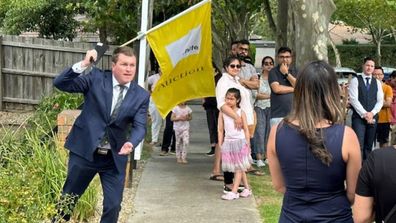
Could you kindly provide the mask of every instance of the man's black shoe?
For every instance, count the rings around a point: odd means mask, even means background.
[[[208,152],[205,154],[208,156],[214,156],[215,154],[216,153],[212,150]]]
[[[212,147],[210,151],[206,153],[207,156],[211,156],[215,155],[215,147]]]

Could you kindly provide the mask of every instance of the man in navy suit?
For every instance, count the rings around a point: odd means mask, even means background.
[[[87,51],[85,58],[62,72],[54,81],[54,85],[62,91],[84,93],[84,103],[81,114],[76,120],[66,141],[65,146],[70,152],[67,177],[63,189],[61,201],[71,196],[75,202],[84,192],[95,175],[99,174],[104,196],[102,217],[100,223],[116,223],[120,212],[125,176],[125,172],[128,156],[133,150],[144,138],[146,129],[147,113],[149,98],[149,93],[133,81],[136,71],[136,58],[131,47],[120,47],[114,50],[112,58],[112,71],[104,71],[94,68],[89,72],[82,73],[96,61],[97,55],[96,49]],[[58,215],[52,220],[55,222],[62,218],[66,220],[70,220],[70,214],[65,207],[58,207]],[[68,204],[68,209],[73,209],[74,204]]]

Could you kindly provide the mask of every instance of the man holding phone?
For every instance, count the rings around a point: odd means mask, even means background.
[[[297,71],[291,67],[292,61],[292,50],[287,47],[280,47],[277,53],[277,59],[278,65],[270,71],[268,79],[271,89],[270,101],[271,103],[271,114],[270,125],[272,126],[279,123],[290,111],[292,105],[294,88],[296,81],[296,77]]]

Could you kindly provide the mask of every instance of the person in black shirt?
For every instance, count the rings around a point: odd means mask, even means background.
[[[372,151],[364,163],[358,178],[355,197],[355,202],[353,208],[354,222],[359,223],[372,222],[374,219],[376,223],[382,223],[386,216],[390,214],[392,208],[395,209],[396,201],[396,195],[395,191],[396,185],[396,149],[394,145],[386,148],[377,149]],[[386,223],[391,222],[396,222],[396,213],[393,213],[393,219],[384,222]]]
[[[277,61],[278,65],[271,70],[269,74],[268,81],[270,85],[271,89],[270,102],[271,100],[270,112],[271,116],[270,123],[271,126],[278,124],[284,117],[288,115],[291,109],[292,104],[293,100],[293,94],[296,81],[297,74],[297,70],[292,66],[292,50],[287,47],[279,47],[277,54]]]
[[[217,108],[217,104],[216,97],[206,97],[203,101],[203,106],[206,112],[207,121],[209,133],[210,138],[211,148],[206,154],[208,156],[215,156],[213,166],[212,173],[209,178],[211,180],[220,181],[224,180],[223,176],[221,172],[221,158],[220,149],[218,146],[218,129],[217,131],[219,110]],[[220,71],[213,62],[213,66],[215,74],[214,78],[215,80],[215,84],[216,86],[218,81],[222,75],[221,71]]]

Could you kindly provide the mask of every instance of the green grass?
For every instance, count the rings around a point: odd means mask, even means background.
[[[272,186],[271,178],[269,172],[267,165],[266,167],[262,168],[266,174],[263,176],[258,176],[248,175],[249,182],[252,188],[257,204],[261,217],[265,223],[277,223],[279,218],[283,196],[283,195],[275,191]]]

